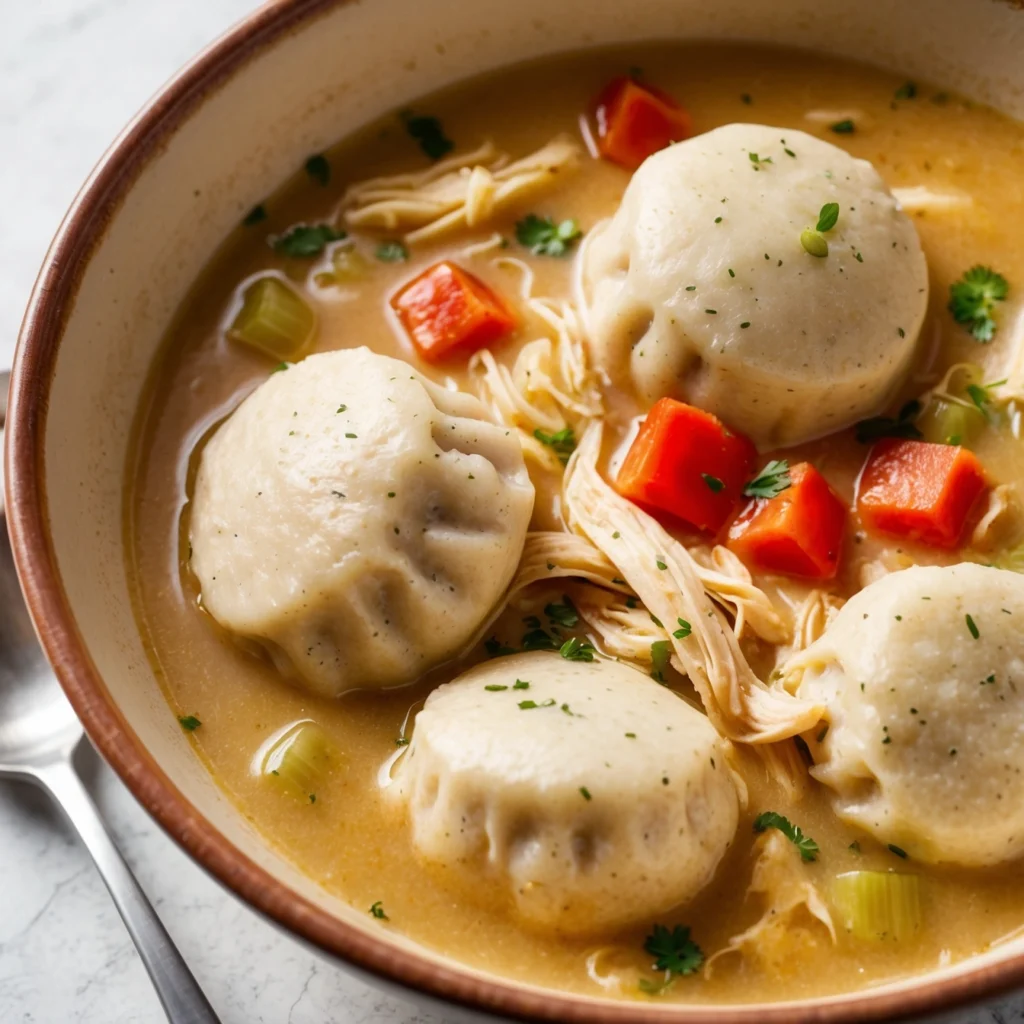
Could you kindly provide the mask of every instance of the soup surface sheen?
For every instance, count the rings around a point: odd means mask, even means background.
[[[801,998],[847,991],[954,962],[989,948],[1024,925],[1024,889],[1016,866],[972,870],[916,865],[833,816],[827,791],[816,783],[798,800],[769,778],[756,756],[737,754],[750,795],[736,838],[711,882],[690,905],[605,940],[570,939],[525,928],[515,920],[503,894],[477,873],[465,877],[421,863],[412,852],[407,824],[381,797],[378,778],[430,690],[486,657],[482,649],[410,686],[386,692],[350,692],[335,701],[313,697],[285,683],[268,661],[241,648],[200,609],[198,582],[188,569],[189,496],[203,442],[246,395],[267,379],[273,361],[225,337],[247,279],[275,268],[301,292],[320,320],[313,351],[362,346],[404,359],[435,380],[470,389],[463,359],[433,367],[418,361],[387,305],[396,288],[439,259],[456,258],[514,304],[523,268],[499,260],[509,256],[531,267],[537,295],[572,298],[574,259],[535,255],[516,241],[515,221],[528,213],[577,219],[584,234],[614,212],[631,175],[612,163],[585,156],[579,169],[490,224],[409,247],[408,260],[374,258],[383,235],[352,233],[367,265],[358,280],[323,284],[329,259],[286,259],[266,243],[296,223],[332,223],[347,184],[377,175],[427,168],[429,163],[396,114],[328,152],[330,180],[303,172],[265,204],[266,219],[239,227],[205,271],[171,328],[142,411],[130,481],[125,550],[141,629],[174,713],[202,721],[190,735],[217,781],[270,842],[327,889],[359,908],[381,907],[388,927],[468,964],[528,983],[587,994],[690,1002]],[[459,153],[490,140],[514,158],[532,152],[561,132],[579,139],[581,119],[606,81],[633,68],[688,107],[696,134],[736,121],[804,129],[872,162],[891,188],[925,187],[964,198],[959,204],[912,213],[930,266],[930,306],[915,363],[900,399],[922,394],[954,363],[996,361],[1010,328],[1006,317],[995,346],[981,347],[946,312],[950,285],[974,264],[986,264],[1024,287],[1024,131],[1017,123],[919,82],[911,91],[899,76],[811,54],[720,45],[678,45],[576,55],[505,71],[420,101],[414,113],[436,117]],[[636,977],[658,980],[642,947],[653,924],[686,925],[708,957],[762,916],[764,897],[746,893],[755,859],[753,818],[769,808],[787,816],[816,841],[822,853],[804,866],[806,878],[827,892],[830,878],[849,870],[895,868],[922,875],[922,924],[911,940],[864,941],[839,928],[836,941],[808,914],[751,950],[716,959],[713,971],[682,978],[656,998],[637,989]],[[282,792],[252,768],[261,745],[291,723],[313,718],[344,755],[307,801]],[[943,553],[869,537],[854,524],[832,592],[845,599],[861,587],[871,562],[945,564],[982,555]],[[814,463],[843,498],[851,502],[865,450],[848,431],[786,452]],[[1021,447],[1010,429],[988,431],[974,446],[993,482],[1014,484],[1024,471]],[[562,595],[557,583],[538,587],[495,625],[494,634],[513,644],[524,630],[521,620]],[[538,493],[532,529],[559,529],[559,476],[530,468]],[[639,410],[628,395],[607,395],[606,455],[623,444]],[[510,366],[521,343],[544,333],[530,324],[494,355]],[[510,244],[466,256],[462,250],[498,231]],[[843,133],[829,127],[852,115],[856,129]],[[763,652],[744,641],[753,665]],[[621,986],[602,987],[596,979],[618,978]],[[685,680],[669,680],[687,694]]]

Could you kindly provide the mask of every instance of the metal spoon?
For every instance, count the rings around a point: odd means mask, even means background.
[[[101,817],[73,766],[73,754],[83,739],[83,730],[40,649],[23,600],[14,567],[4,512],[2,466],[0,459],[0,776],[31,781],[49,792],[86,845],[135,944],[171,1024],[218,1024],[218,1018],[102,823]],[[9,373],[0,371],[0,450],[2,446],[9,380]]]

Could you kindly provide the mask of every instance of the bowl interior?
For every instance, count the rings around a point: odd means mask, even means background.
[[[295,869],[258,834],[212,782],[166,704],[135,627],[124,564],[124,489],[133,421],[163,332],[194,278],[232,226],[306,158],[375,117],[434,89],[493,67],[563,50],[645,39],[740,39],[805,47],[879,64],[934,81],[1024,118],[1024,11],[998,0],[920,0],[843,2],[839,0],[635,0],[628,4],[599,0],[407,4],[404,0],[354,3],[285,0],[261,11],[184,73],[130,128],[85,188],[54,246],[31,305],[18,356],[9,436],[13,525],[21,570],[48,650],[94,738],[151,811],[200,859],[261,908],[358,962],[424,984],[440,977],[441,960],[420,949],[415,970],[401,952],[419,948],[393,932],[383,938],[364,913],[341,903]],[[590,1014],[581,998],[562,1005],[539,996],[531,1006],[487,986],[478,975],[450,993],[563,1020]],[[979,961],[946,970],[966,988],[978,984]],[[1021,944],[1009,944],[981,958],[990,967],[1021,952]],[[686,1018],[700,1012],[674,1006],[664,1016]],[[342,933],[313,910],[314,906],[347,926]],[[918,986],[911,981],[886,987],[896,992]]]

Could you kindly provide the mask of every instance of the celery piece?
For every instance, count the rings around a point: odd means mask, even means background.
[[[922,924],[921,889],[919,876],[892,872],[866,871],[853,871],[838,875],[832,882],[831,891],[832,903],[840,919],[840,924],[857,938],[868,940],[892,940],[903,942],[915,937]]]
[[[228,330],[229,338],[259,350],[277,361],[287,360],[292,361],[301,354],[311,340],[316,326],[315,314],[299,294],[277,277],[263,276],[255,280],[245,289],[242,306]]]
[[[303,720],[295,723],[279,734],[265,747],[260,760],[259,769],[263,778],[290,790],[301,797],[308,798],[310,794],[315,794],[332,768],[340,762],[339,754],[332,740],[321,727],[311,720]]]
[[[974,404],[970,406],[940,398],[933,398],[928,404],[916,423],[925,440],[933,443],[959,445],[970,448],[986,426],[986,418]]]

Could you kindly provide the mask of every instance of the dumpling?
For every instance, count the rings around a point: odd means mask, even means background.
[[[568,661],[557,653],[533,652],[497,659],[478,666],[431,694],[417,717],[411,743],[386,793],[408,807],[414,847],[424,859],[449,866],[475,861],[485,873],[474,884],[492,883],[508,892],[521,919],[534,926],[569,934],[597,933],[649,917],[690,899],[707,884],[736,832],[742,787],[729,764],[728,747],[704,716],[670,691],[628,665],[600,658],[591,663]]]
[[[333,697],[353,688],[384,688],[405,684],[461,652],[498,606],[519,562],[535,498],[516,434],[489,421],[477,399],[435,385],[404,363],[361,348],[316,355],[272,376],[241,404],[203,450],[192,500],[191,565],[200,582],[203,606],[226,630],[262,645],[285,674],[314,693]]]
[[[833,791],[833,807],[840,816],[922,861],[982,867],[1010,860],[1024,854],[1024,578],[1012,572],[966,563],[950,567],[917,567],[891,574],[868,586],[845,605],[822,637],[787,666],[787,675],[802,672],[798,696],[827,704],[828,730],[821,742],[809,741],[815,763],[812,774]]]
[[[668,395],[706,409],[750,436],[761,449],[792,445],[829,433],[880,411],[909,367],[928,302],[928,270],[916,231],[870,163],[852,157],[837,147],[796,130],[734,123],[672,146],[648,158],[636,172],[613,219],[595,230],[584,252],[583,281],[595,359],[618,387],[632,387],[646,405]],[[829,255],[820,259],[802,246],[801,232],[816,225],[823,205],[839,203],[837,225],[824,233]]]

